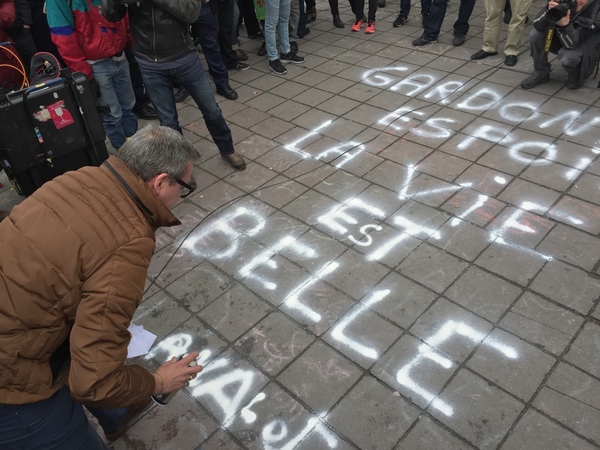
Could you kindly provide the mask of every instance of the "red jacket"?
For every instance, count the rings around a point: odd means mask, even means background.
[[[112,57],[121,53],[130,41],[128,17],[114,23],[107,21],[100,13],[101,0],[47,0],[46,5],[48,23],[50,28],[52,40],[57,47],[61,56],[69,68],[73,71],[84,72],[90,79],[92,75],[92,68],[85,60],[99,60]]]

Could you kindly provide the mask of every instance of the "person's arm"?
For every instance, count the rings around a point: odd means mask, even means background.
[[[83,72],[90,80],[92,77],[92,67],[85,61],[86,57],[77,40],[75,32],[75,27],[73,13],[67,0],[46,0],[47,21],[50,28],[52,42],[56,45],[61,57],[72,72]]]
[[[155,5],[176,18],[181,22],[188,24],[193,23],[198,18],[202,4],[202,0],[180,0],[176,1],[170,0],[151,0]]]
[[[120,248],[112,255],[84,281],[82,288],[82,299],[77,309],[75,321],[70,337],[71,353],[71,366],[69,376],[69,386],[74,399],[86,405],[109,408],[126,406],[143,401],[156,392],[155,376],[139,365],[124,365],[127,355],[127,349],[130,339],[128,328],[142,296],[147,270],[154,247],[154,243],[150,237],[136,239]]]
[[[127,11],[126,6],[118,4],[118,0],[103,0],[101,6],[101,13],[105,18],[107,20],[111,22],[117,22],[121,20],[126,15]]]
[[[0,0],[0,30],[8,30],[13,24],[15,20],[16,16],[16,12],[15,7],[14,0]]]

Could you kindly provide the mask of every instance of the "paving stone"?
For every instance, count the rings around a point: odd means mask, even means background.
[[[304,222],[310,225],[314,225],[318,223],[320,217],[342,206],[339,202],[335,201],[324,195],[312,190],[307,191],[283,208],[283,211],[290,215],[295,217]]]
[[[401,192],[401,199],[406,199],[411,198],[418,201],[423,204],[434,207],[437,207],[443,203],[455,192],[461,188],[459,186],[445,182],[425,174],[420,174],[406,185]]]
[[[561,304],[585,314],[589,312],[596,302],[600,295],[600,280],[592,277],[582,270],[568,265],[559,261],[552,260],[547,263],[542,270],[536,277],[531,285],[531,289]]]
[[[369,261],[369,270],[358,273],[352,269],[366,263],[366,259],[362,254],[350,249],[336,259],[332,264],[332,270],[322,275],[321,278],[352,297],[357,300],[365,296],[390,270],[374,261]]]
[[[199,317],[208,323],[216,330],[232,343],[235,340],[247,331],[270,311],[269,306],[259,299],[246,288],[240,285],[237,285],[225,293],[199,313]]]
[[[600,204],[600,177],[589,174],[584,174],[575,184],[569,191],[571,195],[596,204]]]
[[[498,389],[476,375],[463,368],[444,390],[437,400],[429,409],[429,413],[480,449],[496,448],[523,408],[523,404]],[[436,404],[448,405],[450,414],[444,413],[445,409],[436,409]]]
[[[529,248],[534,248],[554,226],[554,222],[545,218],[538,214],[526,211],[522,209],[512,207],[508,207],[489,225],[486,228],[492,236],[498,236],[522,246]]]
[[[458,365],[450,360],[442,353],[410,335],[404,335],[383,355],[372,369],[371,373],[406,398],[421,408],[426,409],[437,396],[453,374],[458,369]]]
[[[356,363],[365,368],[371,367],[402,333],[399,328],[376,315],[364,304],[359,304],[351,309],[334,324],[324,336],[325,341]],[[377,333],[373,333],[372,329],[378,329]]]
[[[215,432],[218,428],[217,423],[199,407],[197,403],[184,392],[180,392],[169,402],[168,406],[156,406],[143,416],[143,420],[138,422],[127,430],[126,435],[132,449],[139,448],[155,448],[193,450],[203,441],[206,436]]]
[[[311,229],[295,241],[294,245],[284,248],[279,254],[298,264],[313,274],[318,273],[325,269],[341,254],[346,250],[345,246],[334,239],[315,229]]]
[[[470,166],[470,162],[464,159],[444,153],[433,153],[418,164],[417,170],[442,179],[448,181],[453,181],[466,169]]]
[[[524,448],[532,450],[591,450],[597,447],[590,444],[532,409],[529,409],[526,413],[519,421],[507,440],[502,447],[503,450],[520,450]]]
[[[556,355],[561,354],[569,343],[583,322],[583,319],[567,310],[547,301],[540,297],[527,291],[516,303],[502,320],[500,325],[517,335]]]
[[[475,164],[473,164],[458,177],[455,181],[459,184],[489,196],[495,196],[511,181],[512,177],[504,173],[497,171]]]
[[[463,441],[441,426],[429,417],[425,415],[420,418],[416,425],[400,443],[397,450],[430,450],[434,448],[443,448],[449,450],[463,450],[476,448]]]
[[[467,188],[462,188],[441,206],[442,209],[457,217],[468,221],[481,227],[486,225],[493,220],[506,205],[502,202],[488,196]]]
[[[280,313],[274,311],[257,324],[240,338],[236,343],[236,348],[259,366],[265,372],[271,375],[276,375],[312,343],[314,336],[303,330]]]
[[[216,268],[211,264],[207,262],[203,262],[198,266],[184,274],[184,275],[169,285],[166,289],[169,294],[179,301],[191,311],[196,313],[213,301],[223,293],[234,285],[235,281]]]
[[[596,235],[600,232],[600,206],[577,199],[569,196],[564,196],[550,211],[547,216],[561,222],[567,224]]]
[[[600,240],[577,230],[559,223],[544,239],[537,247],[538,251],[589,271],[594,267],[600,258]]]
[[[156,342],[158,342],[168,335],[182,323],[188,320],[191,316],[191,314],[174,301],[163,291],[159,291],[140,305],[133,316],[132,323],[139,326],[143,326],[146,330],[150,331],[157,336]]]
[[[361,448],[376,450],[391,449],[417,418],[419,414],[419,410],[400,397],[393,396],[391,391],[370,377],[364,377],[342,400],[327,417],[327,421]]]
[[[408,201],[393,215],[385,221],[402,231],[422,239],[425,239],[431,236],[449,219],[448,215],[435,209],[415,201]]]
[[[370,308],[407,330],[412,324],[428,307],[433,302],[437,296],[434,292],[426,289],[405,277],[394,272],[390,272],[378,285],[373,288],[373,292],[382,294],[383,298],[376,302],[369,304]],[[365,304],[365,300],[368,301],[369,296],[361,303]]]
[[[363,233],[357,235],[359,236],[363,235],[359,241],[354,244],[353,248],[358,251],[366,255],[367,259],[375,261],[390,267],[395,267],[411,253],[416,248],[421,244],[421,240],[395,228],[389,226],[384,223],[379,223],[376,228],[363,229]],[[368,231],[368,235],[364,236],[364,233]]]
[[[518,207],[526,210],[533,211],[539,214],[544,214],[561,195],[557,192],[517,178],[513,180],[509,186],[503,191],[499,198]]]
[[[326,332],[335,321],[349,310],[355,303],[345,294],[337,290],[315,277],[311,277],[301,284],[286,297],[284,302],[280,307],[281,310],[298,322],[301,326],[319,336]]]
[[[475,263],[483,268],[517,283],[522,286],[526,286],[535,276],[544,264],[547,258],[546,256],[516,244],[511,244],[499,237],[476,259]]]
[[[481,344],[473,356],[468,362],[467,366],[482,376],[515,395],[526,402],[531,398],[555,362],[555,358],[543,352],[531,345],[502,330],[495,329]]]
[[[581,173],[581,171],[568,166],[548,161],[541,164],[530,165],[520,176],[522,178],[558,191],[564,191],[569,188]]]
[[[411,328],[410,332],[424,341],[457,361],[461,362],[481,343],[492,328],[491,324],[443,298],[439,298],[416,322]]]
[[[241,450],[242,448],[228,435],[224,431],[219,430],[213,434],[205,441],[201,445],[198,449],[208,449],[231,450]]]
[[[422,284],[440,294],[467,268],[468,264],[446,253],[427,243],[423,243],[413,252],[398,266],[397,270],[404,275]]]
[[[600,378],[600,327],[596,324],[592,322],[588,322],[571,346],[565,357],[566,360],[574,364],[580,368],[595,376]]]
[[[278,381],[290,390],[311,408],[319,414],[323,414],[330,410],[339,400],[358,380],[362,375],[362,370],[357,366],[325,344],[316,340],[309,348],[277,377]],[[322,391],[322,386],[328,384],[332,378],[337,381],[326,391]]]
[[[503,315],[522,291],[517,287],[503,280],[476,267],[472,266],[445,292],[445,296],[474,313],[482,316],[490,321],[495,322]]]
[[[384,160],[381,164],[376,167],[367,174],[365,176],[366,179],[385,188],[389,189],[395,192],[400,192],[407,180],[409,175],[408,168],[388,160]],[[378,156],[387,157],[383,153]]]
[[[479,254],[488,246],[491,241],[489,233],[476,226],[470,224],[462,220],[456,218],[450,220],[443,225],[436,234],[428,239],[428,242],[445,251],[468,261],[474,261]]]
[[[577,369],[562,362],[552,374],[532,404],[544,413],[575,431],[588,439],[592,440],[596,445],[600,444],[600,382],[590,377]]]
[[[247,449],[263,449],[274,445],[292,448],[305,437],[319,420],[313,416],[289,395],[274,383],[269,383],[253,400],[252,405],[247,407],[230,422],[227,427]]]
[[[269,381],[267,377],[247,360],[230,348],[206,365],[185,391],[200,403],[222,424],[229,423],[245,408],[253,401]]]

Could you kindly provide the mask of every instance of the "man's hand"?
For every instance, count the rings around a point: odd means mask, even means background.
[[[188,366],[199,356],[199,352],[194,352],[179,361],[174,357],[169,361],[160,366],[153,374],[155,379],[155,395],[172,392],[188,385],[190,381],[194,379],[200,371],[204,368],[200,365],[192,366]]]

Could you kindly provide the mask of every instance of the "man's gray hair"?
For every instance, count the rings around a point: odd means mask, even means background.
[[[158,174],[165,173],[177,177],[183,176],[190,160],[194,160],[200,157],[199,151],[179,132],[167,127],[150,124],[142,128],[121,147],[118,154],[119,158],[124,161],[131,170],[144,181],[148,181]]]

